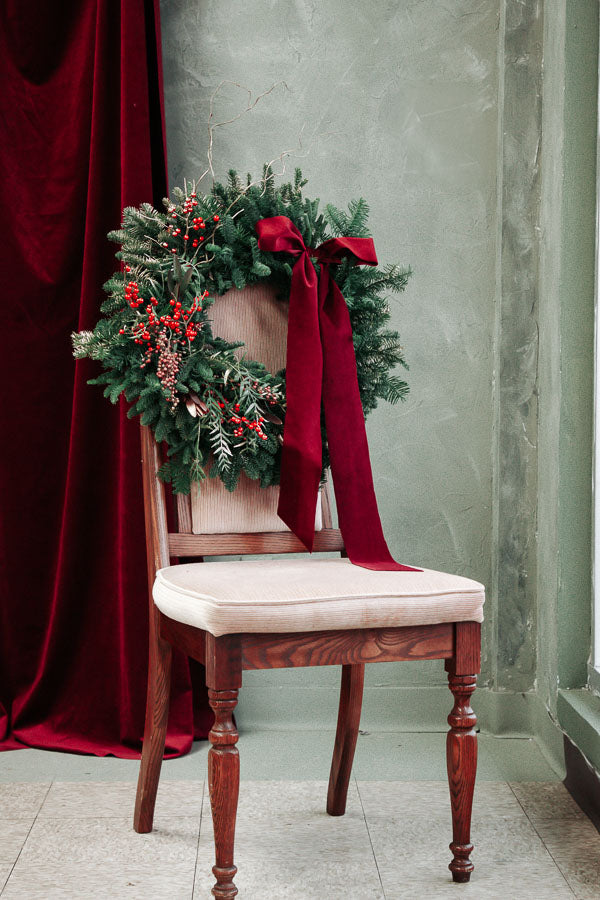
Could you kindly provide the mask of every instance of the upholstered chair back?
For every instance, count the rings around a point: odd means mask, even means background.
[[[217,299],[210,309],[213,333],[231,342],[244,341],[245,347],[239,349],[238,354],[263,363],[273,373],[285,368],[288,312],[288,302],[278,298],[274,286],[266,282],[239,290],[233,289]],[[277,515],[279,487],[260,488],[260,484],[243,474],[234,493],[228,492],[219,478],[207,478],[202,484],[193,486],[190,500],[191,518],[188,528],[193,534],[210,534],[284,532],[289,530]],[[319,531],[323,528],[320,494],[314,530]],[[178,509],[189,519],[189,514],[181,502]]]

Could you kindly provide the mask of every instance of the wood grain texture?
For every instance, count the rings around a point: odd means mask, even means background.
[[[364,664],[343,665],[336,737],[328,789],[327,804],[328,815],[340,816],[345,813],[347,796],[359,727],[362,703],[365,669]]]
[[[160,636],[175,646],[188,656],[205,665],[205,631],[186,624],[178,622],[159,613],[160,632]]]
[[[145,426],[140,426],[141,438],[143,488],[144,500],[148,577],[150,591],[153,585],[156,571],[169,565],[170,560],[167,525],[167,517],[164,485],[155,475],[161,463],[158,447],[149,428]]]
[[[449,866],[454,882],[468,882],[474,867],[470,859],[473,847],[470,841],[470,832],[472,805],[477,765],[477,750],[476,717],[470,705],[470,698],[476,688],[477,675],[457,675],[451,672],[448,676],[450,689],[454,697],[454,706],[448,718],[450,730],[447,736],[447,765],[452,814],[453,838],[450,849],[454,856]]]
[[[328,481],[325,481],[321,488],[321,501],[322,523],[322,529],[332,529],[333,525],[331,504]]]
[[[481,668],[481,624],[477,622],[457,622],[455,626],[455,651],[452,666],[453,674],[475,674],[480,672]]]
[[[169,707],[170,683],[172,652],[171,644],[157,637],[151,642],[144,737],[134,812],[134,830],[139,833],[147,833],[152,830],[154,811],[165,745]]]
[[[177,528],[179,533],[192,533],[192,516],[190,495],[176,494]]]
[[[241,533],[198,535],[170,533],[168,537],[168,546],[172,556],[189,557],[219,555],[273,554],[293,552],[305,553],[306,549],[297,537],[290,532],[262,532],[260,533]],[[315,532],[314,552],[337,551],[343,549],[343,540],[339,529],[326,529]]]
[[[241,687],[242,681],[241,641],[239,635],[227,635],[216,637],[206,631],[205,636],[205,657],[206,679],[207,687],[215,689],[237,689]]]
[[[243,669],[263,669],[287,667],[351,664],[362,664],[368,662],[384,662],[415,659],[451,658],[453,652],[454,632],[452,622],[426,626],[411,626],[387,629],[361,629],[279,634],[246,634],[240,635]]]
[[[169,705],[172,650],[170,644],[161,638],[159,614],[153,602],[152,591],[156,570],[169,564],[167,540],[166,511],[164,488],[155,475],[160,464],[157,446],[149,429],[141,426],[142,471],[144,499],[149,605],[149,652],[148,681],[144,737],[134,816],[134,829],[141,834],[152,830],[155,803],[165,743]]]
[[[211,893],[222,900],[232,900],[238,892],[233,881],[237,869],[234,863],[234,848],[235,828],[239,790],[239,755],[237,747],[238,733],[233,720],[233,712],[237,704],[238,690],[209,690],[209,703],[215,714],[215,722],[209,734],[211,745],[208,756],[208,776],[215,845],[215,864],[212,870],[216,880]]]

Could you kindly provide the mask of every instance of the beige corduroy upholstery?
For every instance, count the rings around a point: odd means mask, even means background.
[[[214,534],[272,532],[290,531],[277,514],[279,494],[279,485],[261,489],[259,482],[250,479],[242,472],[235,492],[228,492],[220,478],[206,479],[201,485],[193,484],[191,498],[192,520],[192,532],[198,534]],[[319,493],[315,522],[315,531],[322,531],[321,497]]]
[[[155,604],[169,618],[203,629],[217,636],[241,632],[290,632],[389,627],[463,621],[483,621],[484,587],[476,581],[430,570],[420,572],[386,571],[378,572],[355,566],[345,559],[301,559],[184,564],[158,570],[153,592]]]
[[[232,289],[215,300],[210,312],[213,333],[233,343],[243,341],[245,346],[236,351],[238,356],[260,361],[274,374],[285,368],[288,312],[288,302],[278,298],[274,285],[265,282],[245,287],[242,291]],[[228,492],[220,479],[208,479],[200,485],[193,483],[191,498],[192,532],[198,534],[242,532],[281,532],[289,530],[277,515],[279,487],[263,488],[243,474],[234,493]],[[322,528],[320,499],[315,524],[315,531]]]

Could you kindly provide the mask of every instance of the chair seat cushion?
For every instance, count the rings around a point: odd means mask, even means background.
[[[476,581],[431,570],[415,572],[397,571],[374,571],[352,565],[347,559],[304,559],[193,563],[164,568],[158,571],[153,590],[154,602],[163,614],[177,621],[203,629],[217,636],[230,633],[253,632],[293,632],[404,626],[459,621],[483,621],[484,587]]]

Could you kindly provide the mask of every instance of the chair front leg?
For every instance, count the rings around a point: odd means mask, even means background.
[[[236,744],[239,736],[233,720],[233,712],[237,704],[238,690],[217,690],[209,689],[209,703],[215,714],[215,722],[209,734],[211,745],[208,757],[208,775],[214,834],[216,863],[212,870],[217,880],[211,893],[222,900],[230,900],[236,896],[238,891],[233,882],[237,869],[234,863],[234,844],[240,773],[239,754]]]
[[[472,806],[477,764],[477,750],[476,717],[470,705],[470,698],[476,687],[477,675],[457,675],[449,673],[449,686],[455,700],[453,709],[448,719],[450,730],[447,736],[447,766],[452,810],[453,838],[450,848],[453,854],[453,860],[449,865],[454,882],[468,882],[474,867],[470,859],[473,847],[470,841],[470,833]]]
[[[448,674],[449,686],[454,698],[454,706],[448,718],[450,729],[447,738],[447,764],[452,813],[453,839],[450,847],[454,858],[449,865],[454,882],[468,882],[474,867],[470,859],[473,848],[470,838],[471,815],[477,763],[477,748],[476,717],[470,705],[470,699],[476,687],[477,674],[480,670],[481,626],[476,622],[460,622],[455,624],[455,645],[453,658],[445,660]]]
[[[329,815],[340,816],[345,813],[347,796],[359,727],[362,703],[365,669],[364,664],[342,665],[342,679],[336,736],[327,797],[327,811]]]

